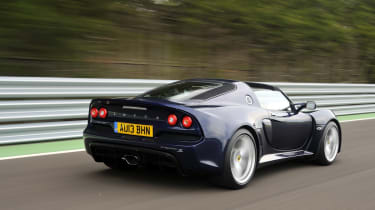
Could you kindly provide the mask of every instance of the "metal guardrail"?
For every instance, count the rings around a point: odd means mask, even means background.
[[[102,97],[134,96],[161,85],[173,82],[172,80],[150,80],[128,79],[94,79],[72,78],[49,78],[27,77],[0,77],[0,144],[7,144],[64,139],[81,138],[83,130],[87,124],[88,108],[91,98]],[[361,84],[284,83],[268,83],[278,86],[288,94],[294,102],[304,102],[308,100],[313,100],[317,102],[318,108],[328,108],[334,111],[338,115],[342,115],[375,112],[375,85]]]
[[[375,85],[371,84],[340,84],[318,83],[268,83],[279,87],[286,92],[293,102],[305,102],[309,100],[316,101],[318,108],[323,108],[332,110],[337,115],[343,115],[367,113],[375,112]]]

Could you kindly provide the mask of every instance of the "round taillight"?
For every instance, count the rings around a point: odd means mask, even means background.
[[[168,124],[172,126],[176,125],[177,123],[177,116],[174,114],[170,114],[168,117]]]
[[[106,119],[107,113],[107,109],[105,108],[101,108],[99,111],[99,117],[104,119],[105,117]]]
[[[97,117],[99,112],[98,113],[98,109],[94,107],[95,108],[91,108],[90,113],[91,117],[96,118]]]
[[[192,124],[192,118],[188,116],[184,116],[186,117],[183,117],[182,122],[183,127],[188,128],[190,128]]]

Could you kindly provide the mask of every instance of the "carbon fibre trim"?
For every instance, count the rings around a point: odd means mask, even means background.
[[[296,150],[298,151],[285,152],[272,154],[268,154],[261,157],[259,162],[260,164],[268,162],[270,162],[278,160],[293,158],[297,157],[308,156],[315,154],[307,151],[301,150]]]

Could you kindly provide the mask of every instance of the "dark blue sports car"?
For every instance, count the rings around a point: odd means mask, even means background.
[[[253,176],[255,171],[259,166],[277,161],[300,157],[309,158],[323,165],[329,165],[335,160],[341,146],[341,132],[340,125],[334,114],[328,110],[317,110],[314,102],[294,104],[279,88],[265,84],[227,80],[201,79],[193,79],[175,82],[155,89],[133,98],[94,99],[91,104],[88,125],[84,132],[86,151],[98,162],[103,162],[112,169],[130,169],[139,166],[155,165],[176,168],[183,174],[202,174],[211,175],[217,184],[231,188],[241,188],[247,185]]]

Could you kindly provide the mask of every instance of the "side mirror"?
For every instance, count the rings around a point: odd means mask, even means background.
[[[294,104],[294,105],[296,112],[297,113],[298,113],[302,110],[306,108],[306,109],[311,110],[315,110],[316,108],[316,103],[313,101],[307,101],[306,103],[302,103]]]
[[[306,104],[306,109],[311,110],[315,110],[316,108],[317,107],[315,102],[313,101],[307,101]]]

